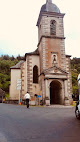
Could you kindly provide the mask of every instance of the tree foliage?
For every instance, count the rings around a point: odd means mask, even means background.
[[[10,67],[11,67],[18,63],[20,59],[21,60],[25,58],[23,56],[22,58],[19,54],[18,57],[15,58],[14,56],[11,57],[7,55],[2,56],[4,55],[2,55],[0,58],[0,88],[3,89],[8,95],[9,91],[10,79]]]
[[[73,58],[71,61],[71,66],[72,80],[72,84],[73,94],[78,95],[79,94],[78,89],[78,83],[77,78],[80,73],[80,58]]]

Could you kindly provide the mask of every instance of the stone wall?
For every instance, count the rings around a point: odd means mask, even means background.
[[[65,55],[65,45],[64,38],[65,40],[64,35],[64,30],[63,19],[63,15],[59,14],[61,15],[55,14],[51,14],[47,13],[49,14],[43,14],[42,19],[41,17],[40,23],[38,29],[38,43],[39,41],[38,45],[40,54],[40,58],[41,72],[45,69],[52,67],[52,58],[51,60],[52,53],[56,53],[58,58],[57,58],[58,60],[58,64],[56,65],[60,67],[65,70],[66,70],[66,66],[65,64],[66,60]],[[51,35],[50,34],[50,22],[51,20],[55,20],[56,22],[56,34],[55,36]]]
[[[38,42],[39,42],[42,35],[49,36],[50,36],[50,22],[51,20],[55,20],[56,22],[56,36],[59,37],[64,37],[64,31],[63,18],[62,16],[52,15],[48,15],[48,14],[45,16],[46,15],[42,16],[41,22],[40,20],[40,24],[38,30]]]
[[[68,92],[70,103],[72,102],[72,80],[71,71],[70,58],[69,56],[66,56],[66,70],[68,73],[68,85],[67,83],[68,87]]]
[[[27,85],[27,90],[30,94],[33,101],[34,99],[34,94],[39,94],[40,90],[39,84],[33,83],[33,68],[36,64],[38,68],[38,76],[40,74],[40,70],[39,57],[38,55],[27,55],[26,58],[26,65],[27,67],[26,66],[27,70],[26,78],[27,82],[26,87]]]
[[[11,81],[10,90],[9,95],[10,93],[10,99],[15,99],[13,100],[19,99],[19,90],[17,90],[17,79],[21,79],[21,70],[19,69],[11,69]]]
[[[55,53],[57,54],[57,66],[65,70],[66,70],[66,66],[65,61],[66,63],[65,53],[64,38],[63,40],[61,39],[57,39],[51,38],[43,37],[40,44],[39,45],[40,58],[41,72],[44,70],[53,66],[52,59],[52,54]]]
[[[25,94],[27,90],[26,87],[26,62],[24,62],[21,66],[21,97],[24,98],[24,94]]]

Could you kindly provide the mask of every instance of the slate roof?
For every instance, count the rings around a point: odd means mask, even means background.
[[[31,52],[25,54],[25,56],[28,55],[39,55],[38,47],[35,51]]]
[[[51,2],[46,2],[46,4],[45,4],[41,7],[41,11],[39,12],[49,12],[47,11],[52,12],[60,13],[60,11],[58,7],[54,4]]]
[[[39,16],[37,23],[37,27],[38,26],[42,15],[42,13],[47,12],[48,12],[60,13],[60,11],[58,7],[54,4],[53,5],[52,0],[47,0],[46,3],[47,4],[42,5]]]
[[[20,69],[21,68],[21,64],[25,61],[23,60],[22,60],[19,62],[14,66],[10,67],[10,69]]]

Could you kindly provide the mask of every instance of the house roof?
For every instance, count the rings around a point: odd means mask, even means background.
[[[19,62],[14,66],[10,67],[10,69],[20,69],[21,68],[21,64],[25,61],[23,60],[22,60]]]
[[[35,51],[31,52],[25,54],[25,56],[28,55],[39,55],[38,47]]]

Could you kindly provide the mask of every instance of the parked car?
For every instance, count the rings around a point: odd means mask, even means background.
[[[77,101],[75,110],[75,114],[77,119],[80,119],[80,106],[79,101]]]

